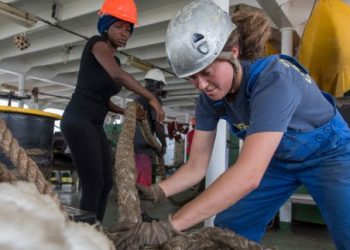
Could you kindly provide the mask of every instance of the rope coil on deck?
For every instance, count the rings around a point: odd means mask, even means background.
[[[71,221],[52,186],[44,177],[36,163],[31,159],[23,148],[17,142],[3,120],[0,120],[0,149],[11,161],[15,168],[12,170],[8,169],[4,164],[0,163],[0,170],[1,194],[2,203],[4,207],[1,212],[2,220],[7,219],[3,224],[2,229],[9,223],[9,230],[1,239],[2,246],[7,246],[12,249],[23,249],[24,244],[31,249],[54,249],[66,249],[70,248],[79,249],[83,249],[85,245],[92,249],[115,250],[114,244],[101,232],[94,226],[86,223]],[[40,153],[36,149],[30,153]],[[20,239],[17,244],[17,240],[12,240],[17,237]],[[36,233],[33,239],[31,233]],[[20,210],[19,215],[15,214]],[[11,193],[12,200],[9,198]],[[29,227],[32,231],[28,230]]]
[[[7,182],[11,183],[17,180],[17,178],[14,173],[13,173],[9,170],[7,168],[4,164],[0,163],[0,182]]]
[[[34,183],[38,190],[42,194],[47,194],[53,198],[57,204],[61,205],[57,195],[53,189],[52,185],[47,181],[42,173],[39,169],[38,165],[30,158],[25,150],[19,145],[17,140],[13,136],[11,132],[7,127],[5,121],[0,120],[0,148],[10,160],[16,168],[17,174],[21,179],[30,182]]]

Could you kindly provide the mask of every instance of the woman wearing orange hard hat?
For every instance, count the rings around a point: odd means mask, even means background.
[[[158,120],[164,120],[164,112],[160,104],[153,94],[142,86],[129,74],[120,67],[120,60],[114,55],[118,48],[124,47],[133,31],[134,25],[137,21],[137,9],[133,0],[106,0],[101,8],[97,27],[100,34],[92,37],[87,41],[82,55],[76,88],[71,100],[65,110],[61,124],[61,130],[73,156],[74,163],[82,184],[82,194],[80,208],[96,214],[97,221],[102,222],[104,216],[108,195],[113,185],[111,157],[108,142],[103,128],[103,124],[108,111],[123,114],[124,110],[111,102],[110,98],[118,93],[124,87],[146,98],[157,113]]]

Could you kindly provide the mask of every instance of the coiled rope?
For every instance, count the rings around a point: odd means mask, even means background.
[[[141,221],[141,214],[140,201],[138,196],[138,192],[135,185],[136,179],[135,157],[133,140],[136,126],[136,113],[138,105],[133,102],[127,104],[125,111],[125,118],[119,138],[116,153],[116,159],[114,168],[115,174],[115,180],[117,185],[116,196],[115,198],[118,205],[117,207],[118,211],[118,222],[127,222],[136,223]]]
[[[17,180],[17,178],[14,173],[13,173],[9,170],[7,168],[4,164],[0,163],[0,182],[7,182],[11,183]]]
[[[38,165],[31,159],[23,148],[19,145],[17,140],[13,136],[11,132],[7,127],[5,121],[0,120],[0,148],[2,151],[10,160],[15,167],[15,173],[11,171],[7,171],[1,170],[4,175],[11,175],[10,179],[13,178],[18,178],[30,182],[34,183],[38,190],[42,194],[46,194],[52,197],[55,202],[62,208],[61,202],[58,197],[51,184],[47,181],[42,173],[39,169]]]

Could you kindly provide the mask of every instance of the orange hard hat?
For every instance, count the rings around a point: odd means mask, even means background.
[[[136,5],[133,0],[105,0],[100,11],[99,12],[100,15],[107,14],[115,17],[128,22],[135,24],[137,23],[137,9]]]

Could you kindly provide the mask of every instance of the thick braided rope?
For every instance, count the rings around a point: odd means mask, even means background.
[[[0,163],[0,182],[9,182],[11,183],[17,180],[16,176],[8,169],[7,168],[4,164]]]
[[[53,198],[57,204],[61,205],[57,195],[54,191],[52,186],[44,177],[36,163],[28,156],[26,152],[23,148],[19,146],[18,141],[13,137],[11,132],[7,127],[5,121],[0,120],[0,148],[6,155],[17,169],[20,178],[30,182],[34,183],[38,190],[42,194],[47,194]]]
[[[115,200],[117,205],[118,217],[118,223],[136,223],[142,221],[141,212],[140,201],[138,196],[138,192],[136,188],[136,176],[135,157],[133,140],[136,126],[136,118],[137,104],[134,102],[129,102],[124,111],[124,120],[121,132],[119,136],[115,159],[114,172],[116,185]],[[111,241],[117,242],[119,234],[112,226],[104,232]]]
[[[140,122],[140,129],[143,136],[148,144],[152,147],[156,149],[156,151],[160,152],[161,150],[161,146],[152,134],[149,124],[147,119],[145,119]],[[158,155],[158,165],[159,175],[160,175],[162,180],[166,179],[165,170],[164,156],[160,157]]]
[[[139,199],[138,192],[135,185],[136,181],[136,168],[135,163],[134,140],[136,125],[136,116],[139,105],[135,102],[129,102],[124,111],[124,120],[121,132],[118,139],[118,143],[116,153],[114,169],[116,185],[117,188],[115,198],[117,204],[118,216],[118,222],[136,223],[142,221],[140,201]],[[156,142],[152,135],[147,121],[141,123],[141,130],[144,137],[154,148],[160,149],[158,142]],[[104,233],[114,242],[116,242],[118,238],[118,232],[114,231],[113,226]]]
[[[272,250],[269,248],[264,247],[253,241],[251,241],[242,236],[239,235],[230,230],[216,227],[208,227],[200,229],[191,230],[184,233],[168,240],[162,247],[163,250],[171,250],[175,249],[182,250],[218,250],[216,249],[225,250],[232,250],[230,249],[239,250]]]
[[[124,119],[122,130],[119,136],[116,154],[116,159],[114,168],[115,170],[115,179],[117,187],[116,197],[115,198],[118,205],[117,207],[118,211],[118,222],[127,222],[134,223],[141,222],[142,219],[141,214],[140,201],[138,196],[138,192],[135,185],[136,181],[135,155],[134,150],[134,145],[133,141],[135,133],[136,123],[136,112],[139,104],[130,101],[125,109],[125,121]]]
[[[147,142],[150,146],[156,149],[156,151],[161,151],[161,147],[159,143],[156,140],[152,134],[147,119],[142,119],[144,120],[140,121],[140,129],[142,133],[143,136]]]

